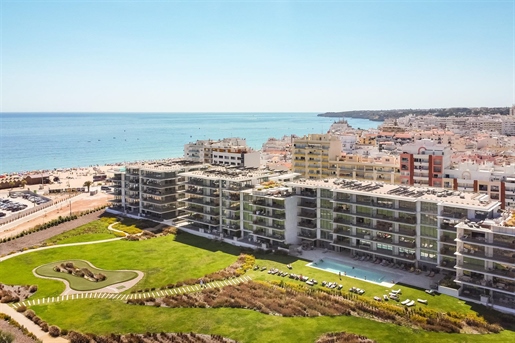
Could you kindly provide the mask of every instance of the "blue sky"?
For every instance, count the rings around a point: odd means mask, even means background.
[[[74,111],[189,112],[288,111],[317,112],[368,109],[420,108],[466,106],[509,106],[515,102],[514,59],[514,1],[184,1],[43,1],[3,0],[1,4],[1,110],[5,112]]]

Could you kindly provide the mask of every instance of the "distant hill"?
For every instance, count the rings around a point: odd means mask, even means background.
[[[433,115],[442,117],[453,116],[471,116],[485,114],[494,114],[509,115],[509,107],[495,107],[491,108],[485,107],[480,108],[446,108],[424,109],[406,109],[384,110],[361,110],[337,112],[330,112],[319,114],[317,116],[326,117],[351,118],[361,118],[376,121],[383,121],[386,119],[403,117],[412,114],[416,116]]]

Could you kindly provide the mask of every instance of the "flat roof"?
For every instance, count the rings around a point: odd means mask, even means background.
[[[410,201],[414,202],[418,200],[439,203],[445,206],[456,207],[488,211],[495,208],[499,203],[498,201],[490,200],[488,196],[477,193],[453,191],[430,187],[393,185],[379,182],[360,181],[345,179],[305,180],[300,179],[288,183],[288,185],[294,186],[316,188],[323,188],[341,192],[380,197],[384,197],[397,200]]]

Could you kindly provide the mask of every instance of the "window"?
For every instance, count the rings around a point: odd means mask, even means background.
[[[437,209],[438,211],[437,205],[436,203],[426,202],[421,202],[421,212],[431,213],[433,214],[437,214]]]
[[[390,245],[379,243],[377,245],[378,250],[379,249],[389,250],[392,251],[393,249],[394,248]]]

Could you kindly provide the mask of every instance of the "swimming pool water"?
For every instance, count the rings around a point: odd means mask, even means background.
[[[345,276],[353,277],[364,280],[377,283],[387,282],[389,283],[393,280],[398,279],[398,275],[390,273],[384,272],[378,272],[359,267],[359,266],[346,265],[331,259],[324,259],[309,263],[308,266],[315,268],[320,269],[337,274],[341,273],[342,276],[347,275]]]

